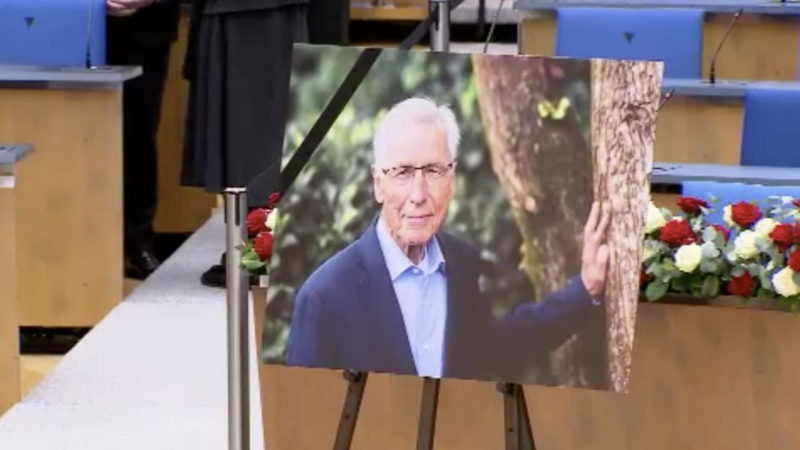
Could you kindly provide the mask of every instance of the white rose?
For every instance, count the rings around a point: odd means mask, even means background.
[[[729,226],[727,227],[732,227],[736,225],[732,218],[732,209],[731,205],[726,205],[723,210],[724,211],[723,216],[723,218],[724,222]]]
[[[645,227],[645,232],[648,234],[658,229],[666,223],[666,221],[662,213],[655,205],[651,200],[648,207],[647,217]]]
[[[757,234],[750,230],[744,230],[736,238],[734,242],[734,248],[736,256],[741,259],[747,259],[752,258],[758,255],[758,249],[756,245],[756,240]]]
[[[702,251],[700,246],[695,243],[692,243],[687,245],[683,245],[676,251],[674,259],[676,267],[683,272],[690,273],[696,269],[700,263],[702,258]]]
[[[755,226],[755,232],[760,236],[764,238],[768,238],[769,233],[773,230],[777,223],[776,221],[770,218],[763,218],[757,222]]]
[[[782,296],[788,297],[797,295],[800,291],[800,287],[793,280],[794,271],[790,267],[786,267],[773,276],[772,283],[777,293]]]

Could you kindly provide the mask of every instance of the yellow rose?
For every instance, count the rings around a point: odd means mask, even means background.
[[[800,287],[793,280],[794,271],[790,267],[786,267],[773,276],[772,283],[777,293],[782,296],[788,297],[797,295],[800,291]]]
[[[734,242],[734,250],[737,257],[743,259],[747,259],[752,258],[758,255],[758,250],[756,244],[756,240],[757,234],[750,230],[744,230],[736,238]]]
[[[763,218],[757,222],[755,226],[755,232],[760,236],[764,238],[768,238],[769,233],[773,230],[777,223],[776,221],[770,218]]]
[[[723,218],[724,222],[729,226],[727,227],[732,227],[736,225],[732,218],[732,210],[731,205],[726,205],[723,210]]]
[[[648,209],[645,227],[645,232],[648,234],[658,229],[666,223],[666,221],[662,213],[655,205],[652,201],[650,201]]]
[[[702,258],[702,251],[700,246],[694,242],[690,244],[681,246],[676,252],[674,258],[676,267],[683,272],[690,273],[696,269],[700,263]]]

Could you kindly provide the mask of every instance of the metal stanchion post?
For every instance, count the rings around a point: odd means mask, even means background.
[[[438,12],[436,15],[436,20],[432,23],[430,32],[431,36],[431,50],[439,52],[449,52],[450,36],[450,5],[448,0],[429,0],[429,5],[430,11],[438,7]]]
[[[228,450],[249,450],[250,429],[249,418],[249,370],[248,361],[249,357],[248,340],[248,286],[246,274],[240,266],[240,251],[237,247],[246,239],[246,188],[226,188],[224,192],[226,232],[226,261],[228,368]]]

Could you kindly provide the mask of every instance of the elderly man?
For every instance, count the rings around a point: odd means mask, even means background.
[[[412,98],[395,105],[380,123],[373,142],[374,162],[372,169],[375,199],[381,206],[379,215],[355,241],[326,261],[310,275],[296,295],[285,364],[438,377],[489,379],[497,377],[514,382],[531,362],[559,345],[579,329],[582,318],[600,303],[605,283],[608,250],[604,240],[608,217],[594,204],[585,232],[581,275],[569,281],[565,287],[540,302],[523,302],[499,320],[490,311],[490,301],[481,295],[478,283],[480,260],[478,249],[441,229],[453,191],[459,131],[453,112],[426,99]]]

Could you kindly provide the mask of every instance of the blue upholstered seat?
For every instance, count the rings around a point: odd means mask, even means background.
[[[763,165],[789,167],[800,167],[800,90],[780,89],[756,89],[749,90],[745,93],[740,160],[742,165]]]
[[[579,58],[602,58],[636,60],[656,60],[664,62],[664,77],[677,78],[696,78],[701,77],[703,11],[690,9],[598,8],[558,8],[554,55]]]
[[[91,65],[105,65],[106,14],[104,0],[0,0],[0,64],[60,66],[85,66],[87,48],[91,42]]]
[[[795,198],[800,198],[800,186],[767,186],[755,184],[720,182],[706,181],[682,182],[682,195],[697,197],[708,201],[711,195],[718,199],[718,203],[709,205],[716,211],[708,216],[709,222],[724,225],[722,207],[727,204],[743,201],[757,201],[761,204],[772,196],[789,196]]]

